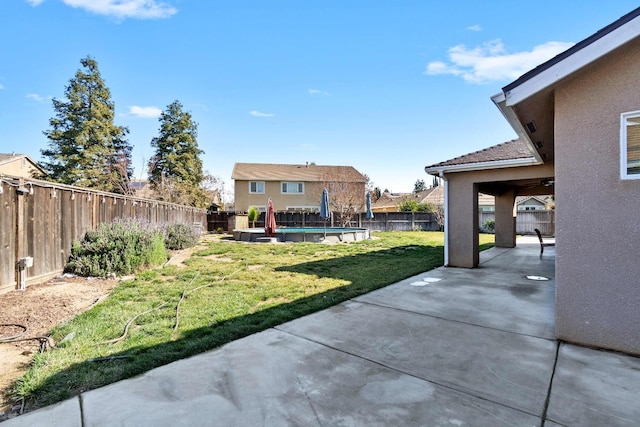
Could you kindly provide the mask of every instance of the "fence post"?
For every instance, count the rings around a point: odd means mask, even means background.
[[[25,195],[19,191],[16,191],[17,204],[16,215],[16,228],[15,245],[14,270],[14,276],[16,287],[19,285],[18,272],[18,260],[25,255],[24,252],[24,201]],[[24,187],[24,180],[20,178],[18,188]]]

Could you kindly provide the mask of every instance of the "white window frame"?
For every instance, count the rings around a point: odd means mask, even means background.
[[[250,194],[264,194],[265,192],[265,182],[263,181],[249,181],[248,185],[249,193]],[[256,191],[252,191],[252,184],[255,184]],[[261,184],[261,190],[263,191],[260,191],[259,187]]]
[[[640,119],[640,111],[633,111],[629,112],[621,113],[620,128],[620,167],[621,179],[626,180],[640,179],[640,173],[628,173],[627,144],[627,136],[628,120],[632,118],[636,118]],[[640,127],[640,123],[635,125]]]
[[[281,181],[280,186],[281,194],[290,195],[300,195],[305,193],[304,190],[304,182],[296,181]],[[294,191],[288,191],[288,190],[290,186],[295,187],[299,191],[292,192]],[[285,184],[287,188],[285,190]]]

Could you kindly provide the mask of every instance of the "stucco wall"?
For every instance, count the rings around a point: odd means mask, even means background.
[[[0,166],[0,174],[19,177],[30,178],[34,172],[37,172],[37,170],[28,160],[21,158],[19,158],[8,162]]]
[[[292,208],[296,208],[319,209],[322,191],[326,183],[312,182],[304,182],[304,194],[283,194],[281,191],[281,181],[265,181],[265,190],[264,194],[249,194],[249,181],[240,180],[236,180],[234,184],[234,203],[236,212],[245,212],[252,206],[261,207],[265,207],[269,197],[271,198],[276,211],[283,211]],[[362,181],[361,183],[348,183],[344,192],[348,196],[337,195],[332,193],[339,191],[331,188],[331,184],[328,185],[330,203],[339,202],[346,203],[345,196],[347,200],[352,195],[357,198],[361,196],[361,200],[355,200],[364,206],[365,196],[365,185]]]
[[[598,61],[571,78],[556,90],[555,99],[556,225],[556,333],[559,338],[583,344],[640,354],[640,180],[620,180],[619,139],[620,113],[640,109],[640,44],[636,42]]]
[[[322,189],[318,189],[316,184],[308,182],[304,183],[304,194],[281,194],[281,181],[265,181],[265,194],[249,194],[249,186],[248,181],[243,181],[237,180],[234,185],[234,189],[235,197],[234,202],[236,211],[246,211],[252,206],[265,207],[270,196],[277,211],[285,210],[291,206],[302,206],[319,207],[321,194]]]

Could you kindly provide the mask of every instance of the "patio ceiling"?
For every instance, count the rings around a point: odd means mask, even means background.
[[[554,188],[554,176],[541,178],[522,179],[479,183],[479,192],[496,196],[501,195],[512,189],[515,189],[516,196],[552,195],[555,193]]]

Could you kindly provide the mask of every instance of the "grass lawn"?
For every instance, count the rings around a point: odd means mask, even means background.
[[[169,266],[139,273],[134,281],[120,283],[106,300],[67,323],[58,326],[51,332],[56,342],[74,332],[74,338],[62,343],[54,350],[35,355],[32,368],[17,383],[14,390],[17,396],[26,398],[27,408],[39,407],[63,400],[79,393],[139,374],[161,365],[209,350],[234,340],[316,311],[442,265],[443,261],[443,234],[438,232],[387,232],[374,234],[375,239],[347,244],[328,245],[314,243],[250,244],[222,240],[211,241],[185,261],[186,267]],[[493,235],[480,235],[481,250],[493,246]]]

